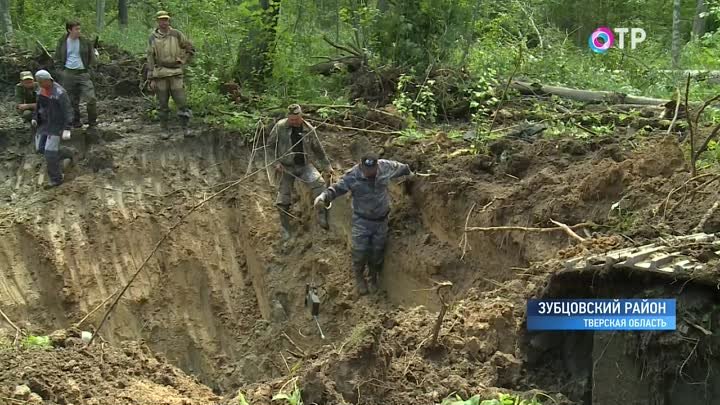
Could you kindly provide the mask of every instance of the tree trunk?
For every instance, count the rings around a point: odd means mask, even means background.
[[[706,16],[703,14],[707,12],[707,7],[704,0],[697,0],[695,14],[693,24],[692,36],[694,40],[695,39],[699,38],[705,34],[706,26]]]
[[[105,0],[96,0],[96,27],[98,31],[102,31],[104,27],[105,2]]]
[[[681,14],[681,0],[674,0],[673,3],[672,35],[672,47],[671,51],[672,59],[672,65],[675,69],[679,67],[680,56],[681,40],[680,32]]]
[[[13,29],[11,16],[10,9],[10,0],[0,0],[0,29],[3,34],[5,34],[5,38],[7,38],[13,34]]]
[[[553,95],[574,100],[586,102],[604,102],[610,104],[627,104],[650,105],[661,105],[671,101],[666,99],[659,99],[627,95],[621,93],[609,91],[595,91],[555,86],[548,86],[537,83],[533,83],[518,81],[513,81],[510,86],[522,94],[545,95]]]
[[[24,25],[25,19],[25,0],[16,0],[15,5],[15,13],[16,19],[15,23],[18,27],[22,27]]]
[[[120,26],[123,30],[127,28],[128,26],[128,7],[127,0],[118,0],[118,21]]]

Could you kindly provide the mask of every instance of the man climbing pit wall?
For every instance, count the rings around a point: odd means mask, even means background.
[[[328,204],[336,198],[348,192],[352,193],[352,271],[354,275],[358,294],[363,295],[377,290],[378,278],[384,262],[384,254],[388,229],[388,219],[390,212],[390,199],[388,191],[388,187],[391,180],[402,176],[413,175],[408,165],[396,161],[379,159],[377,155],[372,153],[365,153],[357,164],[351,169],[336,183],[332,185],[314,200],[315,206],[323,206]],[[364,272],[367,263],[369,273],[369,283],[365,281]]]

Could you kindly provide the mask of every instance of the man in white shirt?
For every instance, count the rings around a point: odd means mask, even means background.
[[[66,25],[66,34],[61,37],[56,47],[55,58],[56,67],[60,74],[62,84],[70,98],[73,110],[73,127],[81,127],[79,104],[82,98],[87,103],[88,127],[94,127],[97,123],[97,101],[93,83],[90,77],[90,69],[95,64],[96,52],[92,42],[81,36],[80,22],[70,20]]]

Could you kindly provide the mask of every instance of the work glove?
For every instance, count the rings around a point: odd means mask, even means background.
[[[38,124],[37,120],[33,119],[31,121],[31,126],[33,127],[37,127],[38,125]]]
[[[67,130],[63,130],[62,135],[62,139],[65,140],[70,140],[71,138],[71,131],[66,129]]]
[[[325,193],[322,193],[315,198],[314,202],[314,206],[317,207],[321,205],[326,206],[327,204]]]

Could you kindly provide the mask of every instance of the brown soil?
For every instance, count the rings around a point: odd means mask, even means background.
[[[302,187],[292,208],[296,238],[285,248],[279,241],[279,226],[262,152],[251,162],[249,149],[237,134],[200,129],[196,138],[160,142],[158,127],[138,120],[142,107],[123,100],[101,104],[107,118],[95,135],[75,130],[72,143],[80,159],[61,188],[43,191],[44,169],[41,157],[31,153],[19,122],[11,122],[0,134],[0,308],[25,331],[38,334],[71,326],[126,283],[164,235],[188,210],[233,180],[255,171],[241,186],[205,203],[170,234],[120,302],[99,335],[117,348],[127,341],[145,341],[128,354],[104,347],[108,357],[97,365],[102,348],[5,353],[3,359],[16,367],[0,376],[3,393],[40,376],[11,372],[28,364],[45,364],[46,387],[65,387],[70,377],[90,399],[125,398],[129,389],[157,395],[170,403],[229,403],[240,388],[253,405],[266,403],[295,376],[307,403],[435,403],[454,392],[463,395],[545,391],[557,403],[581,403],[587,392],[585,371],[577,372],[580,380],[562,385],[557,367],[536,367],[523,326],[525,299],[540,295],[562,263],[553,259],[637,244],[668,233],[680,234],[690,231],[713,201],[712,196],[696,193],[692,204],[681,204],[663,217],[663,208],[669,192],[689,179],[678,143],[660,134],[632,140],[620,135],[591,141],[571,139],[505,139],[488,145],[486,155],[450,154],[470,145],[441,135],[412,142],[377,136],[369,140],[385,157],[408,162],[417,172],[431,174],[393,187],[393,214],[380,295],[356,297],[349,275],[350,210],[348,197],[333,202],[330,232],[323,232],[314,224],[309,195]],[[575,244],[565,233],[469,232],[463,244],[464,226],[552,226],[550,218],[570,225],[591,220],[598,225],[584,244]],[[352,166],[350,146],[360,134],[319,130],[338,173]],[[317,285],[322,302],[319,322],[327,339],[322,339],[303,302],[307,283]],[[431,336],[441,305],[434,286],[441,281],[453,282],[437,345],[431,346]],[[225,397],[215,400],[206,388],[153,360],[152,351],[160,353],[170,362]],[[75,391],[74,386],[35,392],[49,403],[69,403],[59,397]],[[81,369],[113,374],[107,384],[93,380],[98,373],[61,370],[74,358]],[[100,309],[81,328],[93,331],[103,314]],[[669,198],[669,207],[689,194],[687,187]],[[112,372],[125,366],[137,372]]]
[[[52,335],[58,345],[57,349],[49,350],[34,348],[18,351],[0,351],[0,361],[3,365],[0,375],[0,398],[14,399],[23,404],[34,394],[43,399],[46,403],[100,405],[117,403],[130,404],[198,405],[216,403],[219,399],[210,389],[172,365],[161,355],[153,352],[144,344],[135,342],[124,342],[117,348],[104,344],[85,347],[78,333],[58,331]],[[22,395],[16,394],[25,391]]]

